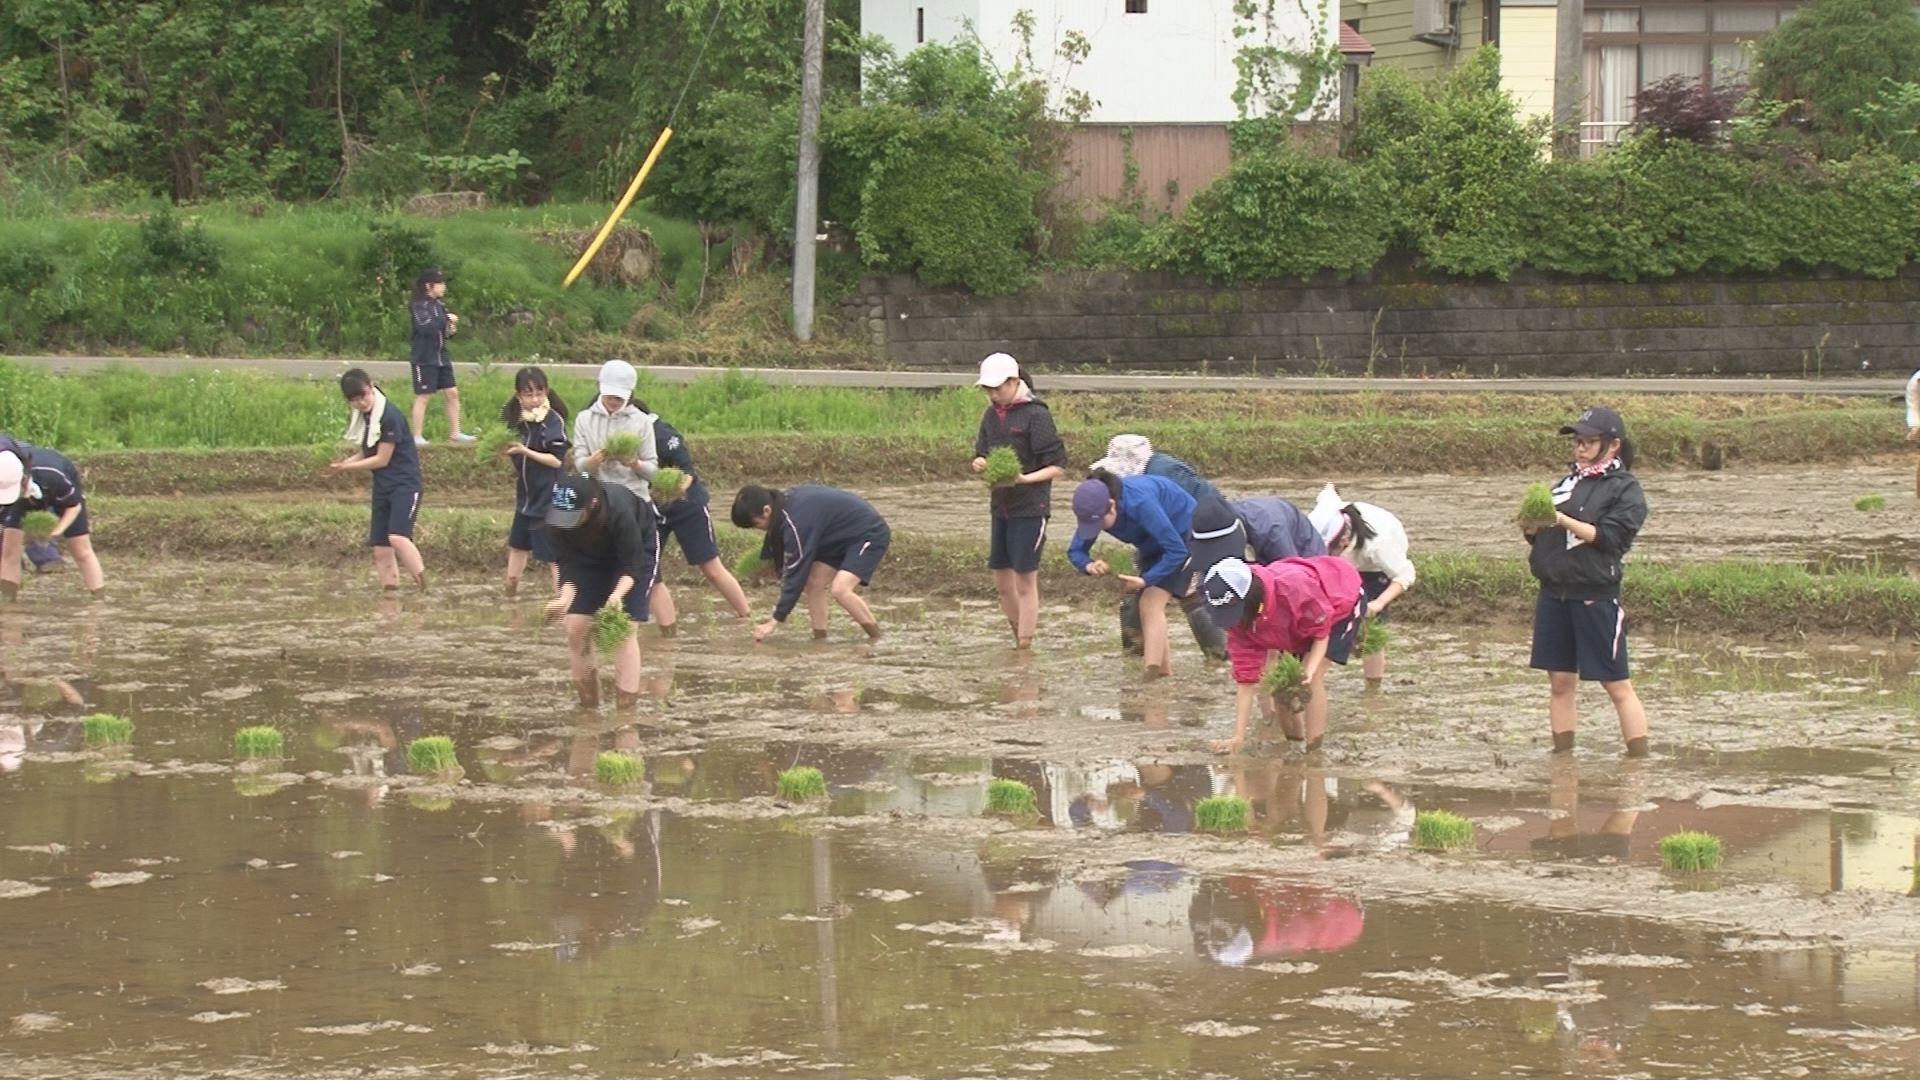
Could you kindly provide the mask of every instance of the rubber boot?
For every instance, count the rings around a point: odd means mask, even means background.
[[[1144,654],[1144,638],[1139,607],[1138,594],[1129,594],[1120,601],[1118,611],[1120,626],[1120,641],[1124,652],[1138,656]]]
[[[598,709],[600,705],[599,683],[597,673],[576,677],[575,685],[580,707],[588,709]]]
[[[1207,609],[1202,594],[1196,591],[1180,601],[1195,641],[1209,658],[1218,661],[1227,659],[1227,633],[1216,625]]]

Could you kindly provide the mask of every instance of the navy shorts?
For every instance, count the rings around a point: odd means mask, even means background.
[[[0,510],[0,527],[15,529],[19,529],[26,513],[36,508],[29,506],[23,498]],[[62,535],[68,538],[88,536],[90,532],[90,523],[87,510],[83,501],[80,511],[74,521]],[[45,508],[57,517],[63,514],[64,510]]]
[[[425,364],[415,363],[411,365],[413,390],[417,394],[428,394],[442,390],[456,387],[454,369],[451,364]]]
[[[670,534],[678,543],[689,566],[698,566],[719,557],[719,548],[708,501],[704,499],[695,501],[685,497],[668,503],[663,511],[662,544]]]
[[[576,592],[567,614],[593,616],[602,609],[625,571],[613,563],[583,562],[568,566],[563,572],[565,581],[573,586]],[[627,593],[622,605],[627,614],[637,622],[646,622],[650,617],[650,590],[659,579],[659,549],[656,543],[644,580],[637,575],[632,589]]]
[[[1387,574],[1378,572],[1362,572],[1360,575],[1363,587],[1363,602],[1370,603],[1380,597],[1392,584],[1392,580]],[[1388,609],[1383,609],[1380,614],[1375,616],[1376,621],[1385,622]]]
[[[1628,680],[1629,674],[1625,613],[1618,599],[1586,600],[1556,598],[1542,591],[1536,601],[1530,667],[1551,672],[1576,672],[1582,680],[1608,682]]]
[[[1020,573],[1036,572],[1039,568],[1046,537],[1047,518],[1041,517],[1012,518],[993,516],[991,526],[990,553],[988,563],[989,570],[1010,570]]]
[[[1147,586],[1160,588],[1178,599],[1191,594],[1196,583],[1191,572],[1192,562],[1190,557],[1179,566],[1159,580],[1147,580]],[[1161,560],[1161,551],[1157,548],[1135,547],[1134,552],[1137,569],[1137,574]]]
[[[531,551],[534,557],[542,562],[551,563],[555,561],[544,523],[544,516],[538,516],[515,513],[507,544],[512,550]]]
[[[411,539],[422,495],[419,489],[385,493],[375,491],[372,497],[369,539],[369,546],[378,547],[390,546],[389,539],[392,535]]]
[[[872,533],[843,547],[821,552],[816,561],[855,575],[862,586],[869,585],[876,569],[884,557],[890,543],[890,530],[883,525]]]
[[[1364,620],[1368,597],[1363,588],[1362,595],[1357,599],[1355,608],[1335,625],[1329,635],[1327,656],[1333,662],[1344,666],[1348,661],[1357,643],[1357,633]]]

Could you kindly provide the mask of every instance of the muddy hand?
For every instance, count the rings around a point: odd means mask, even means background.
[[[1243,740],[1239,735],[1228,739],[1216,740],[1211,744],[1213,752],[1219,754],[1231,754],[1237,752],[1242,744]]]

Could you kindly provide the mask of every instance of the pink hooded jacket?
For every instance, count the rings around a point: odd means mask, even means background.
[[[1304,558],[1287,558],[1267,565],[1253,564],[1248,569],[1262,584],[1266,600],[1251,624],[1232,627],[1228,634],[1228,652],[1235,682],[1243,684],[1259,683],[1270,651],[1281,651],[1304,657],[1314,641],[1328,638],[1335,627],[1355,610],[1363,590],[1359,573],[1347,560],[1329,555]]]

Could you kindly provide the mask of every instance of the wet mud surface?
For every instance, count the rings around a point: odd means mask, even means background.
[[[1663,560],[1736,559],[1803,561],[1818,567],[1879,565],[1889,570],[1908,566],[1920,573],[1920,502],[1915,499],[1913,462],[1908,458],[1880,463],[1717,471],[1653,471],[1640,474],[1652,511],[1634,552],[1640,557]],[[1227,479],[1218,484],[1228,496],[1280,495],[1309,510],[1322,484],[1334,478],[1347,498],[1379,504],[1402,517],[1415,551],[1447,550],[1514,557],[1525,553],[1512,520],[1522,494],[1529,483],[1553,479],[1550,469],[1532,472],[1498,472],[1487,475],[1404,475]],[[897,529],[919,532],[985,533],[985,494],[974,501],[954,498],[951,483],[862,489]],[[1059,481],[1054,488],[1054,542],[1063,548],[1071,538],[1071,484]],[[1872,494],[1885,497],[1884,510],[1856,511],[1855,500]]]
[[[7,1009],[0,1019],[0,1074],[30,1076],[1278,1075],[1911,1076],[1920,1065],[1920,778],[1920,669],[1911,650],[1862,644],[1817,649],[1702,641],[1636,641],[1637,680],[1655,728],[1656,757],[1623,762],[1603,695],[1583,694],[1582,747],[1569,758],[1546,754],[1545,691],[1516,632],[1399,627],[1386,685],[1335,672],[1329,746],[1310,758],[1214,757],[1206,745],[1231,727],[1231,684],[1176,635],[1176,675],[1145,684],[1115,648],[1108,614],[1049,607],[1037,654],[1007,651],[997,609],[875,591],[887,638],[870,646],[843,624],[821,645],[790,632],[764,648],[688,589],[682,635],[665,644],[644,628],[647,697],[630,714],[572,709],[559,633],[474,581],[391,602],[317,572],[171,566],[120,575],[112,602],[56,612],[44,582],[0,618],[0,906]],[[1684,879],[1659,869],[1658,838],[1686,828],[1715,832],[1728,850],[1719,873]],[[1447,857],[1411,850],[1413,813],[1445,808],[1477,823],[1473,849]],[[1252,833],[1232,839],[1194,834],[1196,801],[1219,792],[1251,800]],[[409,776],[404,744],[430,733],[454,737],[465,780]],[[982,817],[989,779],[1024,779],[1038,794],[1039,819],[1016,824]],[[231,760],[233,731],[264,722],[287,732],[286,758],[242,766]],[[134,745],[117,753],[85,748],[79,719],[101,709],[133,718]],[[799,763],[823,769],[831,799],[809,806],[774,800],[776,773]],[[591,779],[601,750],[639,755],[646,782],[614,791]]]

